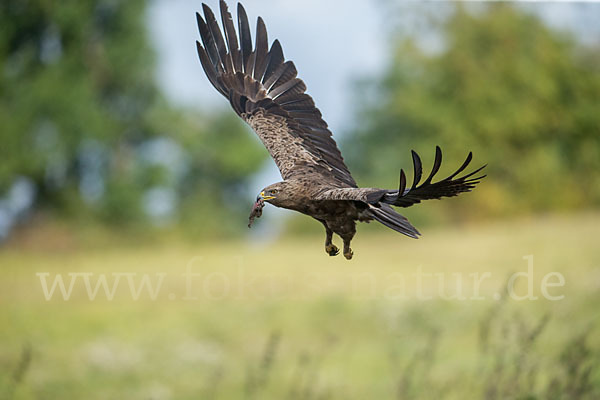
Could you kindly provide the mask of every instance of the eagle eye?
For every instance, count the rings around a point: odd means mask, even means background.
[[[271,194],[277,194],[278,192],[278,190],[276,189],[272,189],[271,192]]]

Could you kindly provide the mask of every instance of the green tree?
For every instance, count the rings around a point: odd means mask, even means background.
[[[432,54],[421,50],[412,38],[401,37],[394,45],[392,61],[384,75],[366,86],[373,94],[363,106],[356,131],[351,133],[346,148],[361,150],[350,154],[350,163],[356,167],[360,178],[388,188],[397,181],[399,164],[412,173],[409,149],[414,148],[428,160],[432,159],[434,145],[439,144],[444,151],[443,173],[457,167],[470,149],[475,153],[473,167],[486,162],[488,176],[474,193],[459,200],[445,202],[439,209],[460,216],[470,213],[497,215],[599,206],[600,201],[600,59],[598,49],[581,47],[567,34],[550,29],[537,18],[506,3],[494,3],[473,14],[460,5],[437,27],[444,41],[443,50]]]
[[[171,107],[157,89],[154,79],[154,54],[148,41],[145,17],[146,0],[115,1],[111,0],[76,1],[6,0],[0,7],[0,198],[18,177],[25,177],[32,181],[37,191],[35,206],[55,215],[87,215],[99,220],[120,223],[148,221],[148,204],[157,199],[175,199],[176,208],[170,220],[185,219],[179,209],[193,214],[194,207],[183,207],[191,198],[208,198],[212,201],[195,205],[205,217],[215,219],[225,211],[221,201],[228,194],[230,203],[240,198],[230,194],[253,172],[257,170],[266,154],[230,112],[226,118],[217,113],[217,117],[195,116],[197,110],[182,110]],[[209,213],[208,206],[219,208]]]

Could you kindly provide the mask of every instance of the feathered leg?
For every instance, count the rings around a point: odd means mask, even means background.
[[[331,256],[335,256],[339,254],[339,248],[332,243],[333,232],[328,226],[325,220],[319,220],[324,226],[326,230],[325,251]]]
[[[345,226],[345,229],[341,232],[336,232],[343,240],[344,249],[343,250],[344,257],[348,260],[352,259],[353,255],[353,251],[350,247],[351,241],[356,233],[355,224],[353,220],[352,223]]]
[[[350,245],[352,238],[353,237],[343,237],[344,248],[343,253],[345,258],[349,260],[352,259],[353,255],[353,252],[351,248],[350,249]]]

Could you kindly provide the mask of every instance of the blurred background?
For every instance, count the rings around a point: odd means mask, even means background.
[[[425,236],[416,242],[373,224],[359,226],[352,263],[324,254],[322,226],[309,218],[268,206],[250,231],[246,227],[252,202],[261,188],[281,179],[275,166],[258,139],[210,85],[197,59],[195,15],[202,4],[184,0],[89,0],[83,1],[5,0],[0,9],[0,352],[0,399],[94,398],[169,399],[198,398],[598,398],[600,394],[600,345],[596,327],[600,297],[600,3],[564,3],[351,1],[285,1],[249,0],[244,3],[252,24],[260,14],[265,20],[271,41],[278,37],[331,128],[352,173],[361,186],[396,188],[400,168],[412,170],[410,149],[418,151],[429,169],[436,144],[445,152],[440,177],[460,165],[470,150],[474,152],[474,167],[485,163],[488,177],[472,193],[402,211]],[[514,301],[501,290],[512,272],[528,270],[527,255],[535,256],[534,292],[539,300]],[[554,271],[566,277],[560,302],[540,297],[543,276]],[[485,272],[492,276],[481,287],[488,300],[468,301],[456,294],[472,283],[469,274]],[[156,295],[129,296],[126,275],[155,283]],[[413,275],[417,270],[444,277],[424,283],[431,300],[417,296]],[[188,278],[194,270],[194,296]],[[53,279],[64,276],[64,286]]]

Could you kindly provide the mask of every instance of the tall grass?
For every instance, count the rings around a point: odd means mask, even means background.
[[[600,399],[600,341],[596,324],[600,299],[600,250],[597,245],[600,215],[592,213],[578,216],[548,217],[496,224],[430,231],[420,241],[409,241],[389,233],[359,236],[354,244],[356,256],[352,262],[324,255],[321,237],[291,238],[268,244],[229,243],[194,246],[169,242],[163,246],[53,252],[4,249],[0,254],[0,398],[14,400],[69,398],[104,399],[367,399]],[[36,273],[84,272],[96,274],[119,272],[168,274],[159,296],[154,301],[144,294],[136,301],[120,288],[111,302],[101,295],[91,302],[80,287],[67,302],[60,296],[46,302],[40,286]],[[488,271],[493,274],[480,288],[485,300],[447,300],[435,294],[431,300],[418,300],[409,278],[419,266],[429,273],[460,274]],[[535,255],[535,301],[515,301],[504,290],[509,275],[527,268],[523,255]],[[566,296],[561,301],[548,301],[539,294],[540,278],[553,270],[564,275],[566,284],[555,291]],[[214,279],[193,281],[197,300],[185,301],[186,284],[180,278],[191,262],[195,272]],[[406,297],[391,296],[397,273],[407,278]],[[235,290],[240,273],[245,276],[245,296]],[[431,278],[423,291],[436,294],[437,282]],[[224,278],[229,283],[231,291],[221,296]],[[526,287],[516,287],[521,294]]]

